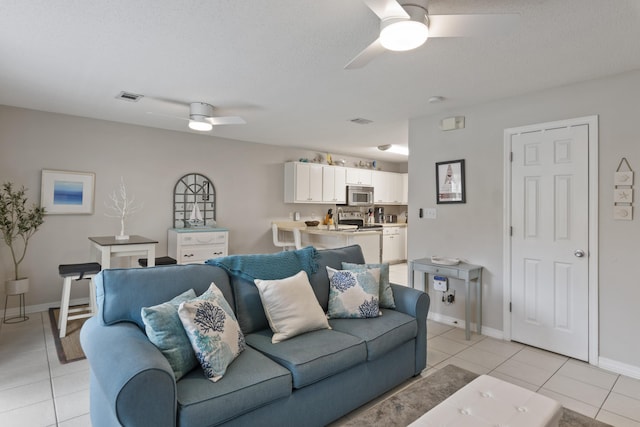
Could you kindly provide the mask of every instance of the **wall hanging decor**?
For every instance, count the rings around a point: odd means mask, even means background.
[[[613,196],[614,204],[614,214],[613,216],[615,220],[633,220],[633,185],[634,173],[625,157],[623,157],[618,166],[614,175],[614,192]]]
[[[54,170],[42,170],[41,197],[41,205],[46,211],[46,215],[59,214],[93,214],[94,210],[94,196],[95,174],[88,172],[81,172]]]
[[[202,174],[194,173],[189,173],[179,179],[174,188],[174,205],[173,228],[182,228],[215,227],[216,207],[215,187],[210,179]]]
[[[436,163],[436,195],[438,204],[451,203],[466,203],[465,188],[465,160],[459,160],[440,162]]]

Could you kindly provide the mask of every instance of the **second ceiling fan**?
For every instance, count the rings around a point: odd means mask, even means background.
[[[475,14],[429,15],[427,9],[428,0],[362,0],[380,19],[380,36],[346,65],[344,69],[356,69],[364,66],[386,50],[403,51],[414,49],[422,45],[429,37],[462,37],[490,35],[505,32],[518,22],[519,14]]]

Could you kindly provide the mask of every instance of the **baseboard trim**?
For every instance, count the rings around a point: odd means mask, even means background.
[[[447,324],[463,329],[465,328],[465,323],[464,319],[459,319],[452,317],[443,315],[439,313],[430,312],[428,315],[428,319],[441,323]],[[482,335],[490,337],[501,340],[504,340],[504,334],[502,330],[498,330],[493,328],[482,326]],[[472,332],[476,332],[476,323],[471,321],[470,326]]]
[[[53,308],[60,307],[60,301],[41,304],[35,305],[26,305],[25,310],[26,314],[30,314],[49,311],[49,308]],[[88,304],[89,298],[87,297],[70,300],[70,306]],[[6,317],[11,317],[19,315],[19,307],[13,307],[6,310]],[[4,307],[0,311],[0,315],[3,319],[5,315],[4,311]]]
[[[602,357],[599,357],[599,367],[631,378],[640,379],[640,367],[623,363],[618,361]]]

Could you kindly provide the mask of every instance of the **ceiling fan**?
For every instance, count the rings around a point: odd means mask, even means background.
[[[188,118],[161,114],[149,112],[151,114],[180,119],[189,121],[188,125],[190,129],[204,132],[212,130],[213,126],[220,125],[247,124],[243,118],[236,116],[214,116],[214,107],[208,103],[198,102],[189,103],[190,112]]]
[[[429,15],[427,9],[428,0],[362,0],[380,19],[380,36],[346,65],[344,69],[356,69],[362,67],[387,50],[398,51],[404,51],[414,49],[424,44],[429,37],[461,37],[489,35],[503,33],[518,22],[519,14],[467,14],[445,15]]]

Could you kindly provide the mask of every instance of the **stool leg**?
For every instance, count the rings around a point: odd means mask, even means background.
[[[7,306],[8,302],[8,295],[6,295],[5,300],[5,305],[3,319],[3,323],[6,323]]]
[[[61,302],[58,325],[59,331],[59,337],[63,339],[66,335],[67,320],[69,308],[69,304],[71,281],[71,277],[68,276],[64,278]]]
[[[97,313],[97,309],[96,298],[95,286],[93,276],[90,278],[89,285],[90,286],[89,293],[90,291],[89,300],[89,306],[90,312],[94,315],[98,314]]]

